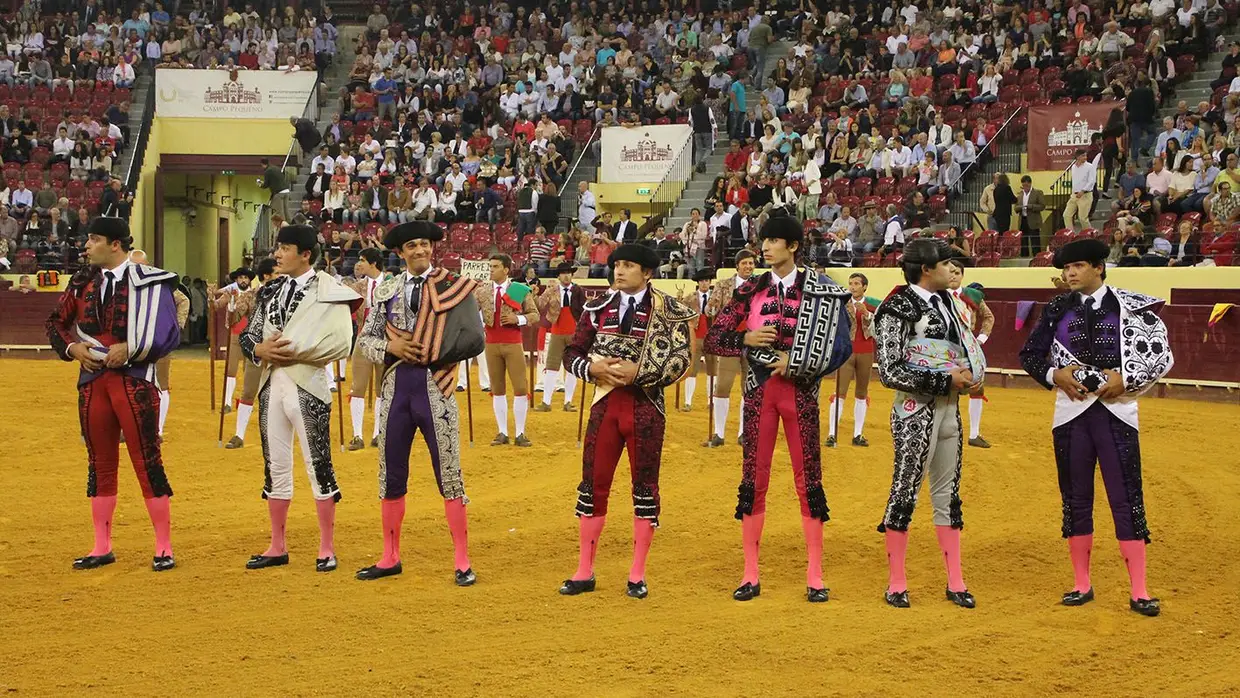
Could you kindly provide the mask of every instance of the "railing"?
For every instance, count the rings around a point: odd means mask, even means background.
[[[965,188],[965,184],[973,174],[981,174],[987,172],[992,164],[997,167],[994,171],[1015,173],[1022,171],[1021,156],[1022,150],[1010,151],[999,147],[1012,136],[1013,123],[1025,108],[1019,106],[1004,122],[993,137],[978,151],[975,161],[963,169],[954,188],[955,193],[950,197],[948,223],[963,230],[972,229],[975,223],[982,229],[987,229],[986,222],[978,217],[977,213],[980,203],[982,187]]]
[[[651,212],[649,218],[654,219],[661,217],[666,218],[678,202],[687,182],[693,177],[693,159],[694,137],[691,133],[681,145],[674,159],[672,164],[650,196],[649,205]]]
[[[599,164],[600,154],[596,152],[601,146],[601,125],[596,125],[587,141],[580,145],[580,149],[572,165],[566,174],[564,181],[565,187],[572,181],[582,166],[597,168]],[[569,197],[565,191],[561,191],[561,221],[565,230],[571,230],[573,221],[577,216],[580,194]]]
[[[311,90],[302,114],[302,118],[307,118],[315,122],[317,127],[317,122],[319,115],[319,87],[320,83],[316,82],[314,86]],[[287,171],[295,153],[298,154],[299,161],[306,154],[301,149],[295,133],[294,133],[285,159],[282,166],[283,170]]]
[[[1062,216],[1064,210],[1073,193],[1072,168],[1075,163],[1074,161],[1064,169],[1052,185],[1050,189],[1050,195],[1049,206],[1057,215]],[[1104,172],[1099,157],[1094,160],[1098,164],[1096,190],[1101,191]]]
[[[269,254],[274,244],[274,231],[271,224],[271,209],[269,204],[263,204],[258,208],[252,239],[252,248],[255,260]]]
[[[154,117],[155,97],[154,77],[143,78],[148,81],[143,106],[143,120],[138,126],[137,134],[128,145],[130,149],[130,162],[123,179],[124,185],[124,191],[136,194],[146,150]],[[120,211],[114,211],[115,204],[106,211],[102,211],[101,215],[110,216],[114,215]]]

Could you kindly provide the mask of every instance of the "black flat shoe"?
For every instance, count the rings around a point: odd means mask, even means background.
[[[596,585],[595,577],[593,576],[585,580],[575,580],[569,579],[564,581],[559,589],[561,595],[571,596],[583,593],[595,591]]]
[[[976,603],[974,596],[966,590],[959,592],[955,592],[948,589],[946,592],[946,598],[953,603],[963,608],[975,609]]]
[[[398,562],[394,565],[386,568],[373,565],[360,570],[355,574],[357,580],[374,580],[390,576],[398,575],[403,572],[402,563]]]
[[[829,599],[829,589],[825,588],[818,589],[811,587],[807,587],[807,600],[811,603],[826,603]]]
[[[373,436],[371,442],[371,447],[373,448],[377,448],[379,444],[379,441],[378,436]]]
[[[174,558],[171,554],[164,556],[154,556],[152,564],[152,570],[156,572],[161,572],[170,570],[176,567],[176,563]]]
[[[325,558],[317,558],[315,566],[316,572],[331,572],[336,570],[338,566],[337,559],[333,556]]]
[[[632,598],[639,599],[645,599],[648,595],[648,588],[644,580],[637,582],[627,582],[627,586],[626,595]]]
[[[286,553],[276,556],[253,555],[246,563],[246,568],[252,570],[278,566],[283,566],[289,564],[289,555]]]
[[[1130,609],[1135,612],[1148,617],[1154,617],[1160,615],[1160,604],[1159,599],[1152,598],[1150,599],[1130,599]]]
[[[725,441],[721,438],[716,436],[712,436],[706,441],[702,443],[702,446],[708,448],[716,448],[721,447],[725,445]]]
[[[455,585],[463,587],[471,586],[476,583],[476,576],[471,567],[465,571],[455,570]]]
[[[824,446],[832,448],[836,447],[837,443],[836,437],[828,436],[824,443]]]
[[[852,441],[852,445],[856,447],[869,447],[868,440],[863,436],[855,436]]]
[[[899,592],[885,592],[885,600],[888,605],[897,608],[910,608],[909,592],[906,590]]]
[[[761,591],[760,583],[753,584],[746,582],[734,591],[733,595],[733,599],[737,601],[748,601],[759,596]]]
[[[81,570],[94,569],[106,565],[112,564],[116,561],[114,553],[110,552],[97,556],[89,555],[73,560],[73,568]]]
[[[1081,606],[1094,600],[1095,596],[1094,591],[1092,587],[1085,592],[1081,592],[1073,590],[1064,594],[1061,601],[1062,605],[1074,607]]]

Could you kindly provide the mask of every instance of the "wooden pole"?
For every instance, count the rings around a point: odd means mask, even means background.
[[[677,381],[675,385],[675,401],[676,409],[678,412],[681,408],[681,386],[683,378]]]
[[[712,375],[708,377],[708,394],[707,398],[708,412],[708,442],[715,437],[714,425],[715,426],[713,403],[714,405],[714,394],[715,376]]]
[[[577,447],[580,448],[583,442],[582,439],[585,416],[587,409],[587,401],[586,397],[588,385],[587,381],[582,381],[581,390],[581,406],[579,410],[579,420],[577,438]],[[594,391],[597,392],[597,385]]]
[[[832,421],[832,433],[835,433],[838,443],[838,427],[842,410],[842,405],[837,404],[840,400],[841,377],[839,369],[836,370],[836,379],[835,392],[832,396],[831,404],[833,405],[831,417]]]
[[[474,444],[474,424],[472,406],[472,378],[470,374],[470,361],[468,358],[464,363],[464,369],[466,373],[466,382],[468,426],[468,442],[471,449]]]
[[[338,430],[340,441],[340,449],[342,453],[346,451],[345,433],[344,426],[344,417],[343,394],[344,375],[347,365],[346,361],[343,367],[340,362],[336,361],[336,365],[333,372],[335,376],[335,381],[337,385],[337,410],[339,415],[338,426]]]
[[[529,374],[528,397],[528,407],[532,409],[534,404],[535,388],[535,377],[537,362],[537,352],[532,349],[529,353]]]
[[[223,402],[221,402],[219,413],[217,443],[217,447],[223,447],[224,421],[225,410]],[[226,345],[225,360],[226,371],[231,355],[231,341]],[[212,400],[214,404],[214,365],[212,362]],[[253,367],[247,367],[247,370],[258,370]],[[212,339],[214,350],[214,336]]]
[[[209,357],[210,379],[210,407],[213,412],[215,409],[216,385],[216,374],[215,363],[216,343],[214,321],[215,309],[213,303],[208,303],[208,341]]]

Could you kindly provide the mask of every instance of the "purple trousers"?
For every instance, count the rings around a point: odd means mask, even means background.
[[[1143,500],[1139,443],[1139,432],[1113,415],[1101,402],[1094,402],[1084,413],[1067,423],[1052,430],[1063,512],[1062,531],[1064,538],[1094,533],[1093,516],[1095,465],[1100,469],[1118,540],[1150,540]]]
[[[440,493],[446,500],[464,497],[464,489],[460,466],[459,421],[457,404],[454,397],[445,396],[439,389],[431,373],[424,367],[399,365],[384,376],[382,393],[385,403],[379,437],[380,459],[380,498],[395,499],[406,495],[412,443],[416,433],[420,431],[426,441],[432,467]]]

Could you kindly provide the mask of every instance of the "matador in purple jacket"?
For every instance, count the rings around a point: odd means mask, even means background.
[[[118,218],[98,218],[89,224],[86,253],[91,265],[73,276],[46,324],[50,344],[64,361],[79,361],[79,416],[88,456],[87,495],[90,499],[96,543],[89,554],[74,561],[75,569],[91,569],[116,562],[110,540],[116,504],[120,438],[123,434],[155,531],[156,547],[152,568],[159,572],[175,567],[171,546],[169,502],[172,491],[164,471],[158,438],[159,392],[156,382],[156,362],[179,346],[180,335],[173,292],[176,274],[128,261],[132,242],[127,222]]]

